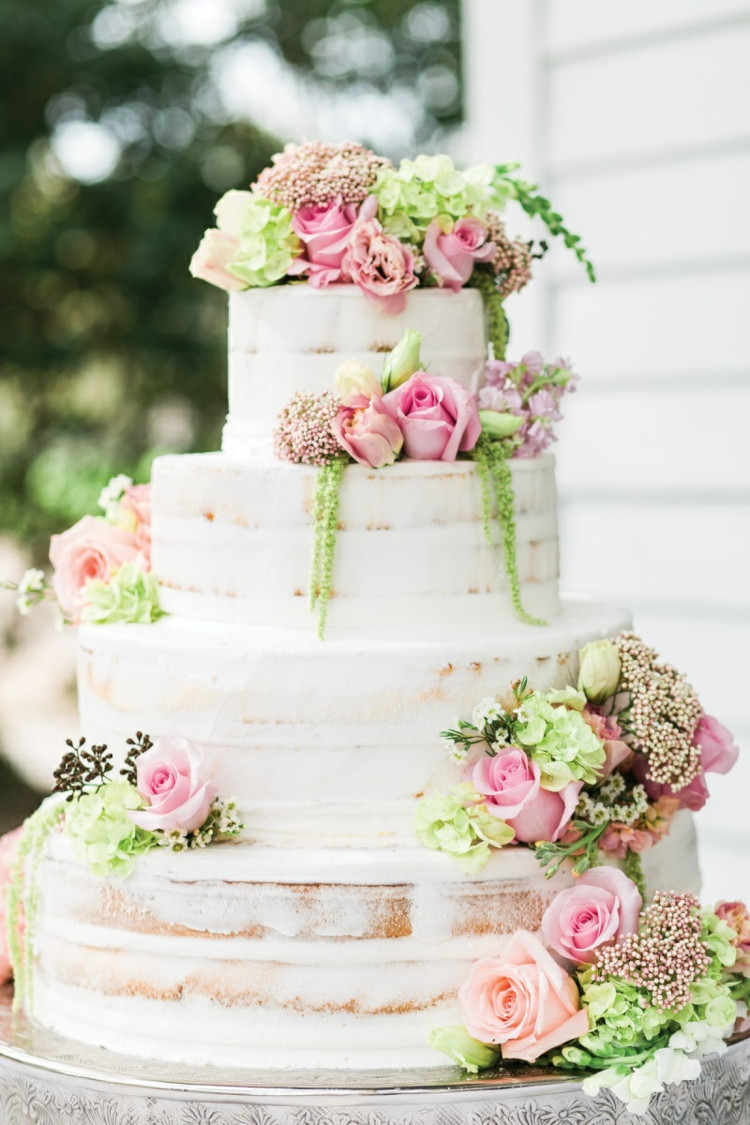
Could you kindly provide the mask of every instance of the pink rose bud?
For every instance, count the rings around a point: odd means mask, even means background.
[[[477,262],[490,262],[496,253],[496,244],[487,241],[487,226],[478,218],[469,216],[458,220],[448,231],[443,229],[444,223],[437,219],[432,220],[426,231],[423,250],[426,263],[440,284],[457,292],[468,281]]]
[[[384,409],[380,398],[374,395],[369,404],[355,407],[342,406],[332,424],[332,430],[339,443],[357,462],[375,468],[394,463],[403,446],[403,436],[398,425]]]
[[[235,258],[239,245],[238,239],[220,230],[212,228],[206,231],[198,247],[192,257],[189,268],[191,275],[226,291],[239,291],[247,288],[247,284],[231,274],[227,268]]]
[[[161,738],[148,750],[139,756],[136,761],[137,791],[148,804],[147,808],[127,813],[137,826],[149,831],[193,831],[205,823],[216,789],[215,784],[204,775],[203,768],[203,754],[194,744],[183,738]]]
[[[65,532],[51,537],[50,559],[54,569],[52,584],[60,606],[65,615],[78,622],[84,603],[83,591],[86,582],[91,579],[108,580],[113,572],[127,562],[136,560],[139,555],[139,544],[136,534],[96,517],[86,516]]]
[[[483,1043],[500,1045],[502,1057],[532,1062],[551,1049],[578,1038],[589,1031],[588,1014],[581,1009],[577,985],[534,935],[520,929],[507,941],[500,956],[480,960],[474,964],[468,978],[459,991],[459,1000],[468,1033]]]
[[[634,882],[616,867],[598,866],[581,875],[574,886],[560,892],[546,910],[542,920],[542,932],[548,944],[557,952],[577,965],[593,963],[596,959],[596,950],[602,945],[637,931],[639,915],[643,904],[641,896]]]
[[[382,401],[384,406],[396,421],[403,433],[405,454],[415,459],[455,461],[459,452],[467,452],[474,448],[481,433],[481,426],[475,397],[453,378],[418,372],[405,383],[385,395]]]
[[[358,218],[351,233],[350,242],[342,261],[342,269],[361,290],[369,300],[384,311],[394,314],[402,312],[406,305],[406,293],[419,283],[414,273],[414,256],[411,248],[386,232],[374,216],[377,210],[377,199],[370,195],[362,205]]]
[[[23,832],[23,826],[0,837],[0,985],[10,980],[12,975],[12,968],[8,943],[7,922],[7,901],[12,872],[18,855],[18,850]]]
[[[324,287],[330,284],[349,280],[343,269],[343,259],[349,245],[358,210],[357,205],[352,203],[344,205],[340,195],[325,204],[310,204],[302,207],[293,215],[292,228],[304,245],[303,254],[294,260],[288,271],[290,275],[306,274],[311,285],[315,287]]]

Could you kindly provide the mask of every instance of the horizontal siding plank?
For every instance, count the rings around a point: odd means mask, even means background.
[[[711,159],[699,159],[683,164],[568,179],[548,191],[572,229],[580,232],[601,277],[606,277],[612,268],[631,267],[647,274],[654,264],[680,265],[750,254],[750,151]],[[580,269],[568,253],[556,256],[555,271],[577,281]]]
[[[541,38],[542,49],[551,56],[584,49],[627,45],[632,41],[647,37],[696,33],[718,21],[743,17],[750,14],[747,0],[658,0],[629,0],[625,3],[602,2],[602,0],[549,0],[544,6],[543,32]]]
[[[750,504],[719,507],[691,504],[679,507],[658,505],[564,502],[560,504],[561,570],[563,584],[617,600],[625,590],[628,599],[657,606],[662,601],[678,605],[700,604],[707,612],[714,607],[724,615],[735,614],[741,607],[750,630],[750,584],[747,579],[750,556]],[[627,550],[611,549],[623,543]]]
[[[708,388],[712,371],[741,373],[747,370],[747,320],[750,303],[750,270],[731,270],[637,280],[605,282],[563,288],[557,295],[551,310],[548,350],[570,355],[586,380],[604,377],[609,373],[660,373],[680,376],[685,372],[706,372]]]
[[[750,24],[744,27],[666,43],[643,46],[637,51],[585,59],[570,67],[563,67],[549,72],[548,129],[548,159],[553,169],[574,167],[577,161],[616,159],[626,154],[656,153],[660,158],[671,149],[704,143],[731,142],[750,134],[747,107],[750,96]]]
[[[750,481],[750,443],[747,439],[747,420],[750,416],[750,386],[735,391],[729,396],[712,396],[709,383],[704,387],[674,393],[661,389],[635,396],[627,389],[607,395],[587,395],[583,389],[569,404],[558,447],[558,479],[562,495],[580,489],[605,499],[623,492],[626,496],[643,489],[651,494],[676,493],[688,496],[713,498],[717,492],[744,501]]]

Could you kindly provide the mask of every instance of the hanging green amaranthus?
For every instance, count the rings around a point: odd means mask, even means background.
[[[333,565],[335,551],[341,481],[347,461],[346,457],[338,457],[320,468],[317,476],[313,501],[313,544],[310,579],[310,608],[318,610],[318,639],[324,639],[329,601],[331,594]]]
[[[483,527],[488,542],[493,546],[492,527],[493,500],[496,507],[502,536],[505,566],[512,605],[519,619],[528,624],[545,626],[546,622],[529,614],[523,607],[521,596],[516,553],[515,499],[511,469],[509,463],[513,450],[513,445],[505,441],[494,441],[483,433],[474,451],[474,457],[479,474],[482,493]]]
[[[505,358],[509,334],[509,327],[503,304],[503,298],[498,288],[496,277],[493,273],[482,269],[475,269],[471,276],[469,284],[481,293],[486,313],[488,334],[494,359],[501,360]]]

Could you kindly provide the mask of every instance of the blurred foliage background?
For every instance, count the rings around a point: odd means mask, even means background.
[[[189,277],[188,264],[219,195],[231,187],[247,187],[286,140],[354,138],[392,157],[440,148],[461,117],[460,0],[3,0],[0,15],[0,579],[16,580],[28,564],[45,565],[50,536],[95,509],[100,488],[118,471],[146,481],[154,454],[218,448],[226,406],[226,295]],[[0,594],[0,752],[39,789],[48,785],[50,761],[76,726],[72,636],[54,635],[50,614],[18,619],[10,593]],[[0,831],[23,819],[37,799],[0,760]]]
[[[396,158],[411,150],[435,148],[460,117],[459,0],[39,0],[4,0],[0,22],[0,306],[3,352],[0,374],[0,529],[27,544],[37,564],[45,560],[49,536],[95,508],[98,491],[111,475],[124,471],[143,481],[155,452],[217,448],[225,409],[225,295],[190,278],[187,265],[219,194],[231,187],[246,187],[285,140],[356,138]]]

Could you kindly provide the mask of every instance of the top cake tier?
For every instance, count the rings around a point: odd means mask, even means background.
[[[231,293],[229,297],[228,416],[223,437],[223,450],[238,456],[270,451],[271,437],[280,410],[297,390],[318,393],[332,390],[335,370],[343,362],[356,360],[380,374],[384,358],[409,329],[422,333],[421,353],[430,372],[454,378],[473,393],[478,389],[486,357],[486,332],[482,298],[477,290],[426,289],[408,293],[405,310],[397,315],[377,309],[354,285],[335,285],[323,290],[304,284]]]

